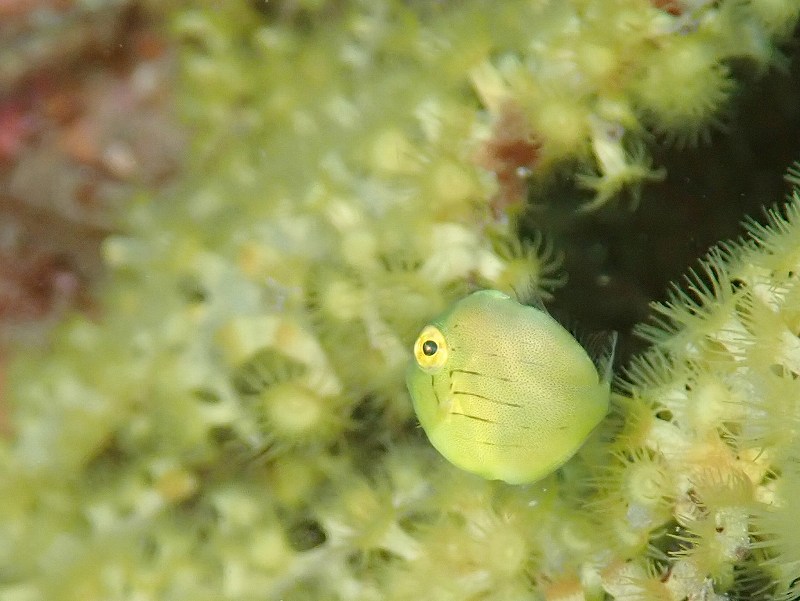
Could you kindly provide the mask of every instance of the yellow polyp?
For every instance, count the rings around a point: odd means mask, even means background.
[[[170,503],[178,503],[187,499],[194,495],[197,491],[199,487],[199,481],[197,477],[194,473],[178,468],[170,469],[159,475],[158,479],[156,483],[156,488],[165,500]]]
[[[218,344],[229,364],[235,365],[251,356],[259,349],[271,345],[274,340],[280,324],[280,318],[276,315],[261,315],[259,316],[242,316],[231,319],[218,330],[216,338]]]
[[[457,164],[447,162],[437,166],[432,173],[433,187],[432,194],[444,204],[455,204],[462,203],[471,198],[477,197],[480,191],[474,180],[474,175]]]
[[[420,169],[417,162],[418,152],[408,138],[401,130],[394,128],[389,128],[378,133],[373,142],[371,157],[372,165],[379,171],[389,174],[403,174],[412,173]]]

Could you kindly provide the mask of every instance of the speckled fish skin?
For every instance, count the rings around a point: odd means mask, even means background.
[[[414,356],[407,372],[407,384],[417,416],[431,443],[445,458],[458,467],[488,479],[499,479],[514,484],[536,481],[548,475],[573,456],[608,411],[610,388],[607,375],[601,375],[586,351],[573,336],[545,311],[525,305],[498,291],[482,290],[467,296],[424,328],[416,342]]]

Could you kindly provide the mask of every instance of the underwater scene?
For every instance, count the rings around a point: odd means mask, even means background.
[[[0,601],[790,601],[800,599],[800,162],[800,0],[0,0]]]

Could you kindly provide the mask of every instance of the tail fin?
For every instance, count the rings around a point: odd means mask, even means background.
[[[602,381],[605,382],[610,382],[613,376],[613,365],[618,335],[616,331],[600,331],[587,337],[584,343],[584,347],[595,365]]]

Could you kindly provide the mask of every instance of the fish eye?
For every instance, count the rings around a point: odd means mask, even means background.
[[[420,368],[427,373],[435,373],[444,365],[447,360],[449,352],[448,346],[443,334],[439,329],[431,325],[427,325],[422,331],[418,337],[414,345],[414,356],[417,363]]]
[[[427,340],[422,343],[422,351],[424,355],[428,356],[432,356],[438,351],[438,346],[435,341],[431,340]]]

